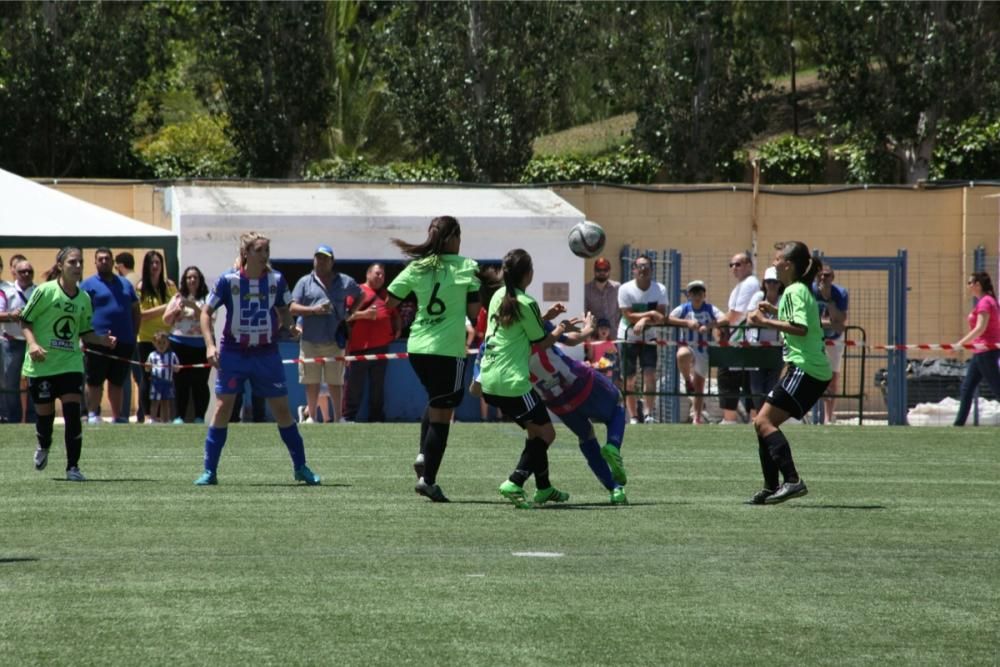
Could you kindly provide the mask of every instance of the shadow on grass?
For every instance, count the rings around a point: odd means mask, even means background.
[[[280,483],[274,482],[272,483],[252,483],[240,485],[238,486],[282,488],[299,487],[306,488],[310,486],[299,482],[294,482]],[[314,486],[318,487],[339,488],[352,488],[353,484],[341,483],[328,483],[324,482]]]
[[[627,507],[648,506],[656,506],[661,503],[645,502],[634,502],[624,506],[612,505],[608,503],[595,503],[577,503],[553,505],[551,504],[542,505],[532,508],[540,510],[609,510],[626,509]],[[451,499],[449,504],[499,506],[513,507],[509,501],[503,500],[457,500]],[[670,503],[673,504],[682,504],[680,503]]]
[[[40,559],[33,557],[11,557],[7,558],[3,557],[0,557],[0,564],[15,563],[31,562],[35,562]]]
[[[794,505],[789,508],[792,509],[800,509],[804,510],[813,509],[832,509],[855,510],[882,510],[889,509],[885,506],[881,505],[856,505],[834,504],[822,504],[820,505]]]
[[[85,482],[78,482],[69,480],[62,478],[52,478],[52,481],[73,484],[128,483],[138,483],[136,482],[147,483],[161,482],[166,480],[164,480],[145,478],[126,478],[104,479],[97,479],[88,477]]]

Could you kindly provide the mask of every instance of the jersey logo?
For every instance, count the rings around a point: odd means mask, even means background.
[[[57,339],[65,341],[71,340],[73,338],[74,330],[74,318],[66,316],[59,318],[53,325],[53,334]]]

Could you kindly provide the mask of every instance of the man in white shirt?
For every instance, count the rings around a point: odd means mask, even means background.
[[[35,287],[33,282],[34,270],[30,262],[22,257],[13,257],[12,271],[14,282],[6,284],[2,291],[3,295],[0,313],[0,327],[3,331],[2,347],[8,362],[3,369],[3,385],[7,392],[0,397],[4,404],[4,414],[11,423],[26,423],[29,415],[29,404],[26,383],[23,387],[21,373],[26,347],[26,342],[20,322],[20,313],[26,305]]]
[[[726,319],[730,327],[735,327],[729,339],[732,343],[743,342],[745,338],[745,328],[739,328],[745,326],[747,316],[750,311],[750,302],[754,294],[760,290],[760,282],[754,274],[752,261],[748,252],[741,252],[733,256],[728,265],[736,284],[730,295]],[[738,407],[741,396],[749,399],[751,392],[749,370],[741,367],[719,368],[718,381],[721,407],[723,411],[723,424],[739,424]],[[748,413],[753,410],[752,404],[747,404]]]
[[[668,301],[664,284],[652,280],[652,263],[649,257],[641,255],[633,263],[633,279],[621,285],[618,292],[618,303],[621,315],[617,339],[624,341],[621,355],[623,376],[628,394],[626,402],[631,424],[638,423],[638,408],[635,394],[637,378],[641,369],[645,423],[656,423],[655,405],[656,369],[658,354],[655,342],[656,332],[646,327],[653,323],[656,312],[662,317],[666,316]]]

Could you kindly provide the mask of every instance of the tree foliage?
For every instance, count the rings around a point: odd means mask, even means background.
[[[506,182],[516,181],[533,154],[531,147],[572,59],[572,40],[581,5],[546,0],[537,2],[479,2],[464,0],[458,2],[404,3],[396,6],[380,35],[380,61],[392,91],[392,106],[405,126],[406,138],[420,155],[437,156],[456,167],[464,180]]]
[[[851,1],[811,4],[823,58],[820,64],[820,78],[828,84],[829,115],[826,129],[837,138],[847,139],[862,133],[873,136],[877,145],[902,163],[908,183],[927,178],[942,122],[957,123],[983,109],[995,108],[1000,96],[1000,51],[997,47],[1000,28],[1000,4],[984,2],[863,2]]]
[[[820,138],[809,138],[787,135],[762,144],[758,156],[764,181],[770,184],[805,184],[822,182],[826,164],[827,154],[825,143]]]
[[[132,149],[133,119],[146,79],[167,65],[162,33],[169,33],[170,8],[160,3],[115,2],[27,2],[0,4],[0,166],[26,176],[85,176],[96,177],[135,176],[139,166]]]
[[[632,47],[627,61],[632,64],[631,80],[639,93],[635,137],[639,146],[663,161],[670,179],[687,182],[715,180],[738,148],[762,127],[763,116],[754,99],[766,89],[764,63],[754,41],[754,35],[765,27],[754,19],[754,4],[691,1],[682,3],[641,3],[621,8],[631,18],[626,24],[628,42]]]
[[[216,77],[218,89],[203,91],[206,102],[218,114],[224,113],[229,117],[228,133],[239,153],[245,174],[263,177],[298,177],[308,160],[316,156],[327,128],[331,96],[329,85],[330,44],[326,34],[325,5],[317,2],[254,2],[220,2],[200,6],[201,56],[206,66]]]

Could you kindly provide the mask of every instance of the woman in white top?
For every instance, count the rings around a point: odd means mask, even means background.
[[[206,349],[199,317],[208,292],[203,274],[195,265],[184,269],[177,294],[168,303],[163,318],[164,322],[172,328],[169,337],[173,349],[182,365],[199,364],[205,367],[180,369],[175,375],[176,415],[175,423],[182,423],[187,414],[189,400],[194,400],[194,423],[202,423],[210,401],[209,379],[210,369],[206,364]]]
[[[780,378],[781,368],[764,369],[758,368],[750,371],[750,383],[753,403],[756,411],[760,410],[768,393],[777,383]],[[751,299],[748,312],[752,312],[758,309],[759,303],[765,301],[776,307],[784,290],[784,286],[778,279],[776,269],[769,266],[765,271],[762,289],[755,292]],[[768,328],[748,328],[747,337],[750,342],[768,342],[774,345],[780,345],[781,337],[777,330]],[[769,315],[767,319],[774,319],[776,315]]]

